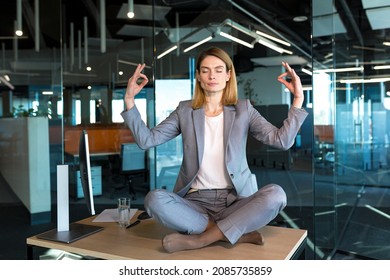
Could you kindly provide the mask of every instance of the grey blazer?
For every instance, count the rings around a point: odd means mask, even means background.
[[[301,125],[308,114],[305,110],[292,107],[289,111],[283,125],[280,129],[268,122],[251,104],[248,100],[239,100],[235,106],[224,106],[224,131],[225,163],[232,182],[239,196],[248,196],[255,192],[258,188],[249,168],[246,156],[246,148],[248,132],[257,140],[276,148],[287,150],[292,146],[297,133]],[[191,106],[191,100],[180,102],[178,106],[166,119],[156,126],[150,129],[144,123],[136,106],[127,111],[121,113],[125,123],[133,133],[136,143],[143,149],[148,149],[166,142],[181,134],[183,143],[183,161],[173,191],[183,197],[189,189],[198,171],[202,160],[204,147],[205,112],[203,108],[194,110]]]

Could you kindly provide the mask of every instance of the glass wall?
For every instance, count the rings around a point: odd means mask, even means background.
[[[386,240],[390,240],[389,224],[389,147],[388,143],[389,111],[386,107],[386,94],[388,90],[388,50],[386,32],[390,26],[379,18],[390,17],[389,3],[385,1],[313,1],[313,54],[319,54],[313,57],[313,98],[314,110],[315,210],[315,220],[316,252],[318,257],[329,259],[358,258],[389,259],[389,247]]]
[[[13,36],[17,11],[15,2],[4,4],[0,13],[0,41],[2,48],[0,79],[0,159],[1,174],[10,185],[26,183],[20,175],[21,169],[42,172],[39,188],[31,204],[19,188],[12,189],[30,212],[33,223],[47,222],[51,217],[52,196],[56,190],[56,165],[66,163],[77,171],[78,138],[82,129],[89,130],[93,167],[101,171],[97,186],[96,201],[102,209],[114,204],[113,197],[119,193],[127,193],[129,186],[120,173],[120,144],[134,141],[133,136],[123,124],[120,114],[123,109],[123,97],[128,80],[138,63],[146,63],[145,73],[151,82],[136,98],[137,107],[148,126],[153,127],[175,109],[179,101],[191,98],[194,84],[194,62],[199,51],[210,46],[223,47],[233,58],[238,78],[239,98],[249,98],[260,113],[279,127],[291,105],[291,96],[276,79],[283,71],[281,61],[288,61],[301,78],[305,93],[304,109],[310,112],[290,151],[279,151],[248,139],[247,159],[260,187],[269,183],[277,183],[285,189],[289,203],[272,225],[308,229],[308,245],[305,257],[309,259],[368,258],[389,259],[389,214],[389,93],[389,42],[387,21],[377,20],[389,18],[389,1],[309,0],[261,1],[134,1],[135,18],[128,18],[128,1],[119,0],[77,1],[70,0],[36,1],[22,1],[23,37]],[[143,207],[143,196],[149,189],[160,188],[172,189],[182,157],[182,143],[180,137],[147,152],[148,175],[146,188],[137,190],[136,206]],[[35,154],[29,154],[23,149],[26,130],[21,128],[37,124],[44,134],[35,129]],[[134,185],[141,187],[143,178],[135,178]],[[78,203],[82,200],[73,192],[72,202]],[[34,159],[33,166],[26,166],[28,156]],[[29,123],[43,119],[43,124]]]
[[[239,97],[250,99],[257,109],[274,125],[280,126],[286,117],[291,104],[291,96],[276,79],[283,71],[281,61],[288,61],[302,78],[307,98],[304,107],[310,114],[299,133],[294,147],[288,151],[279,151],[256,142],[249,136],[247,152],[247,159],[260,187],[269,183],[280,184],[285,190],[288,197],[288,205],[278,218],[272,222],[273,225],[307,229],[309,234],[306,255],[309,259],[314,258],[315,242],[314,237],[312,163],[312,141],[313,129],[311,76],[301,71],[302,66],[311,65],[310,44],[310,24],[311,8],[300,10],[293,14],[302,16],[303,21],[294,23],[301,28],[300,37],[287,38],[278,30],[276,22],[272,21],[269,26],[264,19],[269,19],[266,12],[262,13],[262,9],[268,8],[275,11],[273,7],[238,1],[227,1],[218,5],[199,5],[191,10],[177,11],[172,19],[170,28],[163,29],[155,38],[156,49],[155,58],[155,87],[156,123],[160,122],[177,107],[179,100],[191,99],[194,82],[196,56],[200,51],[211,46],[224,48],[233,58],[238,79]],[[182,147],[181,138],[179,137],[156,148],[156,188],[172,189],[179,169],[182,155]],[[284,45],[271,40],[269,45],[264,44],[267,34],[286,41]],[[279,8],[281,21],[277,21],[281,26],[284,13],[288,13],[286,6],[280,4]],[[158,8],[155,13],[159,18],[159,11],[165,9]],[[303,5],[310,7],[310,2],[306,1]],[[275,50],[274,46],[279,46],[279,52]],[[287,22],[292,22],[292,14]],[[169,5],[162,5],[169,9]]]
[[[56,172],[55,165],[62,162],[62,105],[61,47],[59,43],[61,39],[61,1],[55,0],[46,3],[47,7],[38,14],[39,6],[37,1],[23,1],[23,5],[19,6],[16,1],[5,3],[1,10],[0,29],[1,58],[0,69],[0,94],[1,98],[0,129],[0,172],[12,191],[29,212],[31,216],[31,224],[50,222],[51,218],[51,192]],[[14,35],[17,30],[19,35]],[[6,203],[10,201],[1,201]]]
[[[119,193],[128,193],[129,186],[120,172],[120,152],[122,143],[134,142],[132,133],[124,126],[120,114],[124,107],[123,98],[128,80],[139,62],[147,64],[144,72],[149,78],[149,84],[136,98],[137,107],[148,126],[153,127],[175,109],[179,101],[191,98],[194,85],[196,55],[204,48],[215,46],[225,49],[232,56],[238,78],[239,98],[248,98],[261,113],[278,127],[286,116],[291,103],[291,96],[276,79],[284,71],[280,62],[288,61],[301,77],[307,97],[304,108],[310,113],[302,128],[292,149],[283,153],[248,139],[247,159],[260,187],[269,183],[281,184],[288,196],[288,206],[272,224],[307,229],[309,233],[307,258],[313,258],[314,246],[312,163],[312,138],[313,132],[311,76],[301,71],[302,66],[311,65],[310,26],[310,1],[254,3],[250,1],[134,1],[134,18],[126,17],[129,10],[128,1],[118,0],[81,1],[58,0],[46,2],[23,1],[24,37],[14,37],[12,28],[2,29],[2,71],[0,119],[25,120],[41,116],[47,124],[46,141],[40,141],[46,148],[47,160],[43,161],[43,153],[33,155],[36,161],[35,168],[45,171],[46,200],[47,208],[32,210],[31,214],[47,214],[44,219],[32,219],[36,222],[47,222],[51,217],[51,205],[55,206],[56,178],[56,165],[65,163],[71,166],[70,194],[72,204],[83,202],[77,191],[78,141],[82,129],[89,133],[91,161],[97,176],[94,182],[97,211],[115,205],[114,197]],[[149,189],[160,188],[172,189],[182,157],[182,143],[180,137],[147,152],[148,175],[146,188],[138,190],[133,205],[143,208],[143,196]],[[14,159],[16,154],[26,163],[26,155],[18,150],[18,141],[10,141],[12,134],[1,126],[1,145]],[[1,11],[1,28],[13,26],[16,13],[16,3],[8,3]],[[2,153],[2,175],[7,174],[7,160]],[[142,185],[142,178],[133,178],[134,187]],[[294,34],[289,27],[292,23],[299,32]],[[18,178],[14,171],[9,178]],[[17,134],[20,140],[24,136]]]

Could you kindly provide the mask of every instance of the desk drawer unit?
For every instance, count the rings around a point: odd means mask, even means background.
[[[95,166],[91,167],[91,177],[93,193],[94,196],[102,195],[102,173],[101,166]],[[74,188],[73,187],[73,192],[71,191],[72,196],[76,198],[84,198],[84,194],[82,188],[81,180],[80,176],[80,172],[78,169],[75,173],[76,179],[76,184],[73,184]]]

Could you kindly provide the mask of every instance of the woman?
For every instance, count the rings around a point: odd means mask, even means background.
[[[279,82],[283,83],[295,96],[286,120],[281,128],[277,128],[264,119],[248,100],[238,100],[236,75],[232,61],[226,52],[218,48],[212,47],[200,53],[196,65],[196,86],[193,100],[182,101],[168,117],[154,128],[150,129],[144,123],[134,103],[134,98],[148,82],[147,76],[141,72],[146,65],[139,65],[128,82],[126,93],[124,98],[126,109],[121,115],[132,132],[138,145],[144,150],[161,144],[181,134],[183,141],[183,160],[173,192],[160,189],[152,190],[145,198],[145,208],[148,214],[166,226],[177,231],[164,237],[162,243],[167,252],[201,248],[217,241],[226,241],[232,244],[243,242],[261,245],[264,241],[258,229],[268,224],[286,206],[286,195],[282,188],[275,184],[270,184],[258,189],[254,176],[249,169],[246,157],[246,145],[248,132],[256,139],[268,145],[285,150],[291,147],[297,133],[308,113],[301,108],[304,98],[300,79],[287,63],[281,63],[287,71],[278,77]],[[292,81],[286,81],[287,75]]]

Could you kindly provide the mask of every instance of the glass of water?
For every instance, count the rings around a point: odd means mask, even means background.
[[[118,222],[121,228],[122,227],[126,227],[129,225],[130,221],[130,214],[131,202],[130,198],[119,198],[118,201]]]

